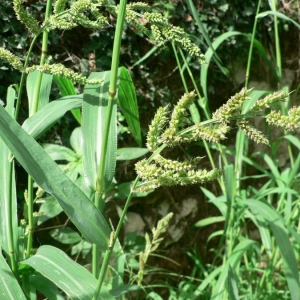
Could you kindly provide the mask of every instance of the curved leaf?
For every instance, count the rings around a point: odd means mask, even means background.
[[[133,136],[139,147],[143,146],[142,145],[141,131],[139,117],[139,113],[134,85],[129,72],[126,68],[122,67],[120,69],[120,80],[118,94],[118,103],[122,110],[125,118],[128,124],[130,130]]]
[[[21,262],[24,264],[29,265],[45,277],[50,280],[62,290],[72,299],[81,300],[91,300],[97,283],[96,279],[88,270],[71,259],[61,250],[52,246],[41,246],[35,255],[24,261]],[[102,286],[101,292],[98,299],[105,300],[115,300]]]
[[[274,15],[284,20],[288,21],[292,23],[299,29],[300,29],[300,27],[299,23],[298,23],[292,19],[282,13],[274,11],[268,11],[260,13],[255,17],[258,18],[262,18],[268,15]]]
[[[38,110],[39,110],[45,106],[49,101],[49,99],[51,88],[52,83],[53,75],[43,73],[42,75],[42,79],[40,89],[39,101],[38,106]],[[36,83],[39,75],[39,71],[36,70],[28,74],[26,84],[28,98],[29,108],[31,112],[32,110],[33,100],[36,87]]]
[[[84,172],[89,185],[92,190],[96,190],[96,184],[98,175],[104,132],[105,120],[107,116],[107,111],[109,95],[108,96],[109,89],[110,71],[105,72],[95,72],[90,75],[88,79],[103,78],[103,83],[96,85],[86,85],[84,91],[84,96],[82,116],[83,153],[83,160]],[[113,104],[109,133],[107,152],[105,162],[105,187],[108,187],[112,180],[115,172],[117,141],[117,134],[116,103]]]
[[[264,218],[268,223],[275,237],[278,247],[279,247],[284,266],[284,270],[286,275],[286,278],[291,295],[291,300],[296,300],[300,298],[300,291],[299,280],[298,265],[296,257],[294,252],[293,247],[289,238],[288,232],[281,217],[275,210],[267,204],[260,201],[250,200],[246,200],[245,204],[249,206],[254,215],[258,214]]]
[[[10,156],[11,152],[2,139],[0,137],[0,207],[0,245],[3,249],[7,256],[10,256],[9,241],[9,237],[13,236],[13,248],[18,250],[18,222],[16,187],[15,180],[14,161],[11,161]],[[5,110],[13,117],[15,112],[14,108],[14,104],[16,97],[15,90],[10,86],[7,91],[7,96],[6,100],[7,104]],[[14,250],[15,254],[18,255],[18,251]],[[11,221],[11,229],[9,225]],[[10,230],[14,231],[11,234]]]
[[[230,265],[233,269],[237,269],[236,268],[240,262],[241,259],[244,254],[248,249],[249,248],[256,244],[257,243],[253,241],[248,239],[245,239],[236,246],[231,254],[222,270],[222,272],[218,279],[217,283],[214,285],[212,293],[211,300],[216,300],[223,299],[223,294],[225,290],[225,285],[227,278],[229,267]]]
[[[71,80],[68,79],[64,77],[54,76],[53,79],[56,84],[57,84],[62,95],[62,96],[66,96],[75,95],[77,94],[74,86]],[[71,111],[73,115],[80,125],[81,123],[81,113],[80,109],[72,109],[72,111]]]
[[[117,149],[117,160],[131,160],[139,158],[148,153],[150,151],[146,148],[127,147],[125,148],[121,148]]]
[[[101,213],[86,196],[63,172],[59,167],[49,156],[39,144],[29,135],[23,129],[5,110],[1,105],[0,108],[0,136],[27,172],[42,189],[56,197],[65,212],[77,227],[87,239],[105,249],[108,243],[110,233],[110,229],[105,219]]]
[[[1,276],[0,285],[0,291],[1,299],[27,300],[26,299],[26,298],[22,291],[22,290],[8,265],[7,265],[6,261],[2,255],[1,250],[0,252],[0,272]]]
[[[72,96],[64,97],[58,100],[53,101],[48,104],[32,116],[30,118],[26,119],[22,126],[27,132],[35,138],[39,137],[56,122],[63,116],[66,112],[75,108],[81,107],[82,103],[83,95],[78,95],[76,96]]]

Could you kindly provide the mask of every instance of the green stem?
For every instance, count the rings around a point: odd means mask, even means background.
[[[94,300],[98,299],[98,296],[101,290],[102,285],[104,280],[107,268],[108,268],[109,260],[113,251],[114,246],[117,240],[126,216],[126,214],[130,204],[134,189],[135,189],[140,178],[138,175],[132,185],[131,190],[129,194],[123,209],[122,214],[119,221],[116,229],[115,232],[112,232],[112,241],[111,241],[109,246],[104,255],[104,258],[101,267],[100,273],[98,279],[96,288],[92,299]],[[148,158],[147,162],[150,163],[155,157],[158,154],[167,146],[164,144],[159,148]]]
[[[34,224],[33,211],[33,182],[32,178],[28,175],[28,197],[27,201],[28,209],[28,220],[29,232],[27,241],[27,245],[26,258],[29,258],[31,254],[33,235]],[[30,106],[29,117],[33,115],[37,112],[38,108],[40,91],[42,80],[43,74],[39,71],[37,81],[35,86],[34,95]],[[42,52],[40,61],[40,65],[44,65],[48,49],[48,31],[45,30],[43,33]],[[47,3],[45,17],[45,23],[49,19],[51,12],[52,4],[52,0],[48,0]]]
[[[255,36],[258,20],[258,18],[255,18],[255,19],[252,32],[250,46],[248,56],[247,67],[246,72],[245,85],[246,89],[248,86],[250,74],[252,58],[253,51],[254,45]],[[261,0],[259,0],[257,7],[256,16],[259,14],[261,4]]]
[[[276,15],[274,15],[274,23],[275,39],[276,55],[277,73],[279,82],[278,83],[278,88],[281,88],[282,84],[282,69],[281,58],[280,41],[278,27],[278,19]],[[274,0],[272,2],[272,9],[275,13],[277,11],[277,7],[276,6],[277,2],[278,1]]]
[[[102,142],[101,151],[100,162],[101,162],[98,170],[97,183],[97,192],[99,196],[99,200],[101,195],[105,189],[104,183],[105,161],[109,134],[109,130],[111,119],[113,104],[114,99],[117,92],[117,88],[118,72],[120,52],[123,27],[125,18],[126,8],[126,4],[127,0],[121,0],[118,15],[115,34],[114,40],[112,60],[111,66],[111,70],[109,90],[109,97],[107,111],[107,116],[105,121],[104,130],[104,134]]]
[[[111,117],[113,108],[113,104],[117,90],[118,70],[121,45],[122,34],[123,30],[123,25],[125,20],[126,8],[127,0],[121,0],[118,14],[115,34],[114,41],[111,68],[109,91],[109,95],[106,118],[104,126],[104,133],[101,148],[100,163],[97,176],[96,196],[95,203],[96,206],[99,210],[100,208],[102,197],[105,190],[105,165],[107,150],[109,134],[110,134],[109,130],[111,121]],[[93,245],[93,256],[92,260],[93,272],[94,276],[98,274],[99,254],[99,248],[97,245]],[[102,282],[107,269],[107,265],[103,262],[98,280],[99,290],[94,291],[97,296],[101,288]],[[103,277],[101,280],[101,275]],[[104,258],[105,260],[106,253]]]

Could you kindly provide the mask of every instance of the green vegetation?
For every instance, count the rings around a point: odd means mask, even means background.
[[[259,1],[246,5],[227,1],[202,3],[202,11],[190,0],[185,0],[185,6],[157,1],[153,5],[123,0],[117,5],[112,1],[83,0],[73,1],[61,0],[30,3],[14,0],[12,5],[7,0],[1,4],[2,22],[8,22],[4,31],[18,32],[12,37],[3,34],[0,46],[1,78],[10,77],[4,105],[0,105],[0,244],[1,294],[3,299],[200,299],[300,299],[299,269],[300,237],[300,196],[299,192],[300,142],[297,136],[300,126],[300,107],[292,105],[292,97],[297,98],[297,90],[292,92],[285,83],[281,45],[281,24],[287,31],[292,25],[300,37],[300,25],[294,13],[300,8],[291,3],[279,12],[277,0],[269,1],[269,7]],[[210,95],[219,95],[218,84],[232,73],[238,64],[224,65],[222,47],[225,43],[232,44],[232,51],[246,68],[242,86],[227,102],[212,103]],[[74,27],[90,33],[90,43],[84,46],[91,59],[81,59],[72,65],[63,64],[62,53],[50,50],[65,33],[71,46]],[[273,89],[256,89],[249,86],[256,56],[268,67]],[[161,85],[155,87],[156,70],[169,72],[168,77],[173,75],[168,66],[170,62],[177,75],[173,90]],[[261,40],[263,33],[259,26],[271,28],[274,50],[271,56]],[[174,188],[178,195],[178,199],[156,201],[162,188],[169,195]],[[222,23],[226,13],[240,16],[235,26],[233,21]],[[147,60],[153,59],[168,70],[147,66]],[[137,214],[133,208],[137,203],[146,206],[146,213]],[[191,260],[186,270],[178,272],[185,259]],[[146,39],[149,43],[145,49],[134,48]],[[171,255],[175,245],[182,249],[177,257]],[[183,94],[177,102],[169,104],[178,93]],[[281,150],[285,153],[283,163],[278,158]],[[245,20],[245,16],[253,17],[251,25]],[[148,128],[144,122],[149,117],[152,121]],[[18,22],[11,17],[12,10],[16,14]],[[144,218],[150,230],[145,232]],[[65,136],[58,135],[65,127]],[[237,44],[239,36],[246,39]],[[211,17],[216,23],[209,23]]]

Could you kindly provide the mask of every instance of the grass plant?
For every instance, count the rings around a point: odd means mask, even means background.
[[[23,8],[21,0],[13,0],[13,6],[18,17],[33,37],[25,62],[4,48],[0,48],[0,57],[22,73],[20,83],[8,88],[5,108],[0,105],[0,191],[0,245],[2,252],[0,256],[1,275],[0,294],[7,299],[36,299],[39,292],[49,299],[127,299],[124,295],[133,291],[141,299],[164,299],[143,278],[152,270],[147,268],[148,260],[161,243],[172,214],[166,214],[152,230],[152,236],[146,234],[138,255],[140,260],[128,261],[119,239],[132,198],[150,193],[159,187],[200,185],[202,193],[220,211],[220,215],[200,220],[193,226],[200,227],[223,222],[223,229],[212,233],[208,240],[219,238],[213,262],[209,265],[203,263],[197,249],[188,253],[196,263],[191,275],[183,279],[177,288],[164,282],[160,286],[169,288],[169,299],[288,299],[296,300],[300,298],[299,275],[299,193],[300,141],[291,133],[300,129],[300,108],[289,106],[290,93],[282,84],[281,58],[277,19],[284,17],[276,11],[277,2],[272,0],[270,12],[259,13],[261,1],[258,1],[257,18],[251,35],[238,32],[227,32],[211,43],[192,2],[187,0],[187,4],[209,47],[204,56],[182,29],[173,25],[160,13],[152,12],[150,6],[140,2],[127,4],[126,0],[121,0],[118,6],[105,1],[81,0],[77,1],[47,0],[45,19],[41,25]],[[125,20],[141,34],[149,36],[161,47],[168,40],[173,49],[185,92],[174,107],[162,107],[158,109],[148,130],[146,148],[142,148],[142,139],[135,88],[128,69],[119,66],[122,36]],[[108,14],[116,19],[111,70],[93,73],[87,78],[61,65],[47,61],[48,36],[52,30],[68,30],[79,25],[95,30],[103,29],[109,21]],[[245,86],[212,114],[209,105],[207,81],[209,63],[213,59],[224,74],[228,74],[216,52],[219,45],[229,37],[238,35],[250,38],[250,46]],[[278,91],[256,91],[248,87],[256,28],[259,18],[269,14],[274,16],[274,24]],[[55,246],[43,245],[34,250],[33,244],[34,232],[42,222],[57,215],[63,210],[78,230],[68,227],[51,232],[54,238],[72,246],[72,254],[92,254],[92,273],[67,256],[65,252]],[[115,186],[122,190],[114,180],[117,160],[136,159],[149,153],[149,157],[135,164],[137,178],[129,185],[123,186],[126,202],[119,212],[119,219],[115,228],[105,216],[105,204]],[[47,143],[43,147],[36,141],[67,112],[71,111],[80,125],[69,138],[72,149]],[[211,166],[204,169],[201,156],[178,161],[165,157],[165,149],[203,142]],[[14,161],[22,165],[28,175],[28,185],[25,195],[26,202],[24,219],[18,219]],[[138,147],[117,149],[117,108],[122,111]],[[253,119],[264,119],[268,125],[283,128],[284,134],[280,140],[270,142],[266,135],[252,124]],[[287,140],[290,165],[281,170],[276,161],[277,145]],[[28,117],[21,127],[18,123],[20,105],[24,98],[25,80],[29,111]],[[40,65],[30,65],[31,50],[42,34]],[[248,147],[250,142],[265,144],[271,148],[271,154],[260,152],[251,154]],[[237,128],[235,150],[221,144],[231,130]],[[188,64],[192,58],[201,65],[200,88]],[[220,193],[215,195],[201,184],[215,180],[219,181]],[[63,98],[50,101],[51,84],[57,84]],[[76,94],[74,82],[84,84],[83,94]],[[128,280],[129,284],[125,284],[125,270],[127,265],[132,270]],[[215,149],[220,154],[219,167],[214,158]],[[246,174],[249,167],[258,170],[256,175]],[[190,78],[195,90],[189,92],[187,82]],[[250,181],[262,180],[260,185],[246,185]],[[257,163],[256,157],[262,158],[266,168]],[[252,227],[259,232],[258,238],[253,238]],[[42,202],[39,212],[35,212],[35,206]],[[67,165],[59,166],[58,161],[66,161]]]

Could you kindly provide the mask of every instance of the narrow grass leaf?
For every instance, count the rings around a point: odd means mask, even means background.
[[[13,236],[13,244],[14,249],[18,249],[18,236],[17,203],[16,188],[15,179],[14,162],[10,158],[10,150],[0,136],[0,245],[3,249],[5,253],[9,256],[9,236]],[[9,113],[9,115],[13,118],[15,112],[14,107],[16,96],[15,90],[10,86],[7,91],[6,103],[7,103],[5,110]],[[11,227],[12,231],[11,233],[10,230],[9,223],[13,226]],[[16,255],[18,254],[18,251],[15,251]]]
[[[29,281],[30,279],[30,285],[34,287],[34,288],[45,296],[49,299],[54,300],[65,300],[65,297],[63,297],[61,292],[54,283],[49,280],[45,277],[44,276],[35,274],[35,275],[30,276]]]
[[[19,284],[7,263],[5,259],[2,255],[1,250],[0,253],[0,272],[1,276],[0,285],[0,291],[1,299],[26,300],[26,298],[22,291],[22,290]]]
[[[38,106],[38,110],[39,110],[46,105],[49,101],[49,99],[51,88],[52,83],[53,75],[47,74],[42,74],[42,79],[40,89],[40,93],[38,98],[39,100]],[[28,100],[29,106],[29,110],[32,111],[32,108],[34,97],[36,86],[39,74],[39,71],[35,70],[35,71],[29,73],[27,77],[26,85]]]
[[[228,273],[228,283],[227,281],[228,290],[229,300],[238,300],[240,299],[238,293],[238,287],[234,271],[230,265],[229,264]]]
[[[205,28],[199,17],[198,13],[200,13],[196,9],[192,1],[190,0],[186,0],[186,2],[191,13],[200,31],[206,42],[210,48],[213,52],[215,60],[218,66],[222,72],[226,75],[226,72],[224,68],[222,67],[220,58],[215,51],[213,45]]]
[[[64,97],[58,100],[53,101],[44,106],[44,107],[32,116],[30,118],[26,119],[22,126],[26,131],[36,139],[44,133],[60,119],[66,112],[75,108],[81,107],[82,105],[83,95],[79,95],[77,96],[72,96]]]
[[[262,18],[268,15],[273,15],[278,17],[284,20],[288,21],[292,23],[299,29],[300,29],[300,24],[295,21],[282,13],[274,11],[267,11],[265,12],[260,13],[255,17],[258,18]]]
[[[272,243],[270,231],[267,223],[263,217],[259,215],[254,216],[251,212],[251,211],[247,209],[245,213],[245,217],[247,217],[252,220],[252,221],[257,227],[259,231],[261,240],[263,245],[266,250],[267,254],[268,254],[270,258],[272,254]]]
[[[228,32],[223,34],[216,39],[212,44],[212,48],[210,48],[206,51],[205,55],[205,59],[207,63],[202,65],[201,68],[200,82],[202,87],[205,98],[208,99],[208,88],[207,84],[208,72],[209,65],[212,58],[214,54],[214,52],[220,45],[223,42],[227,39],[233,36],[237,35],[241,35],[242,33],[235,31],[231,31],[233,32]]]
[[[214,231],[207,239],[207,243],[206,241],[207,244],[214,238],[219,236],[223,236],[224,234],[224,230],[216,230],[218,231]]]
[[[71,259],[61,250],[52,246],[41,246],[35,255],[24,261],[22,263],[30,266],[47,278],[68,295],[71,299],[82,300],[91,300],[97,283],[96,279],[88,270]],[[98,299],[105,300],[110,300],[115,299],[102,286],[101,292]]]
[[[23,129],[5,110],[1,105],[0,108],[0,136],[10,149],[20,163],[37,184],[47,192],[55,196],[68,216],[87,239],[92,242],[99,245],[102,249],[106,249],[108,242],[110,233],[110,229],[105,219],[101,213],[85,195],[63,172],[59,167],[48,155],[40,145],[29,135]]]
[[[62,96],[64,96],[77,95],[76,90],[71,80],[68,79],[63,77],[55,76],[53,78],[54,81],[58,86]],[[71,111],[73,115],[80,125],[81,123],[81,113],[80,109],[72,109],[72,111]]]
[[[211,272],[209,274],[202,282],[197,288],[194,293],[194,295],[195,297],[199,297],[206,289],[209,285],[214,286],[214,285],[216,281],[217,276],[222,272],[223,268],[224,267],[220,266],[216,268]],[[197,299],[199,298],[195,298]]]
[[[229,214],[230,213],[233,199],[234,199],[236,193],[236,189],[235,182],[236,182],[235,177],[234,168],[232,164],[225,166],[224,171],[225,189],[226,195],[226,199],[228,210]],[[227,215],[227,218],[229,218],[229,215]]]
[[[259,99],[263,96],[269,93],[267,92],[269,91],[257,90],[252,90],[249,96],[250,99],[249,100],[244,102],[243,107],[242,114],[246,114],[257,101]]]
[[[231,255],[228,259],[225,265],[222,269],[222,272],[218,279],[217,283],[213,286],[212,294],[211,296],[211,300],[219,300],[223,299],[223,295],[225,291],[225,285],[227,278],[229,266],[231,266],[235,270],[238,266],[242,257],[248,249],[256,244],[257,243],[253,241],[248,239],[245,239],[236,246],[233,251]]]
[[[299,276],[298,269],[298,265],[292,243],[289,238],[288,232],[285,226],[281,216],[277,213],[275,209],[271,207],[267,204],[260,201],[250,200],[246,200],[245,204],[249,206],[254,215],[258,214],[264,218],[268,223],[275,237],[278,247],[279,247],[284,266],[284,270],[286,275],[286,278],[291,295],[291,300],[298,300],[300,297]]]
[[[143,56],[130,67],[130,69],[131,69],[140,64],[150,57],[151,57],[152,54],[156,52],[159,48],[163,46],[163,43],[160,43],[156,45],[151,49]]]
[[[135,89],[132,79],[129,72],[126,68],[122,67],[120,69],[120,80],[118,94],[118,103],[122,110],[125,118],[128,124],[128,126],[133,136],[139,147],[143,146],[142,145],[141,131],[139,117],[139,113]]]
[[[203,227],[213,224],[220,222],[225,222],[225,218],[223,216],[220,216],[216,217],[212,217],[206,218],[195,223],[194,226],[197,227]]]
[[[89,186],[92,190],[96,190],[96,185],[101,154],[102,146],[102,142],[104,134],[105,119],[107,118],[107,110],[109,98],[109,89],[110,71],[105,72],[95,72],[90,75],[88,79],[103,78],[103,82],[101,84],[93,85],[86,85],[84,91],[84,97],[82,117],[83,152],[83,160],[84,172]],[[105,187],[108,187],[112,180],[115,172],[117,141],[117,125],[116,112],[117,106],[115,102],[113,105],[110,125],[109,130],[109,135],[106,158],[105,161]]]
[[[117,160],[122,161],[127,160],[131,160],[139,158],[143,156],[149,152],[150,151],[146,148],[139,148],[129,147],[127,148],[121,148],[117,149]]]

